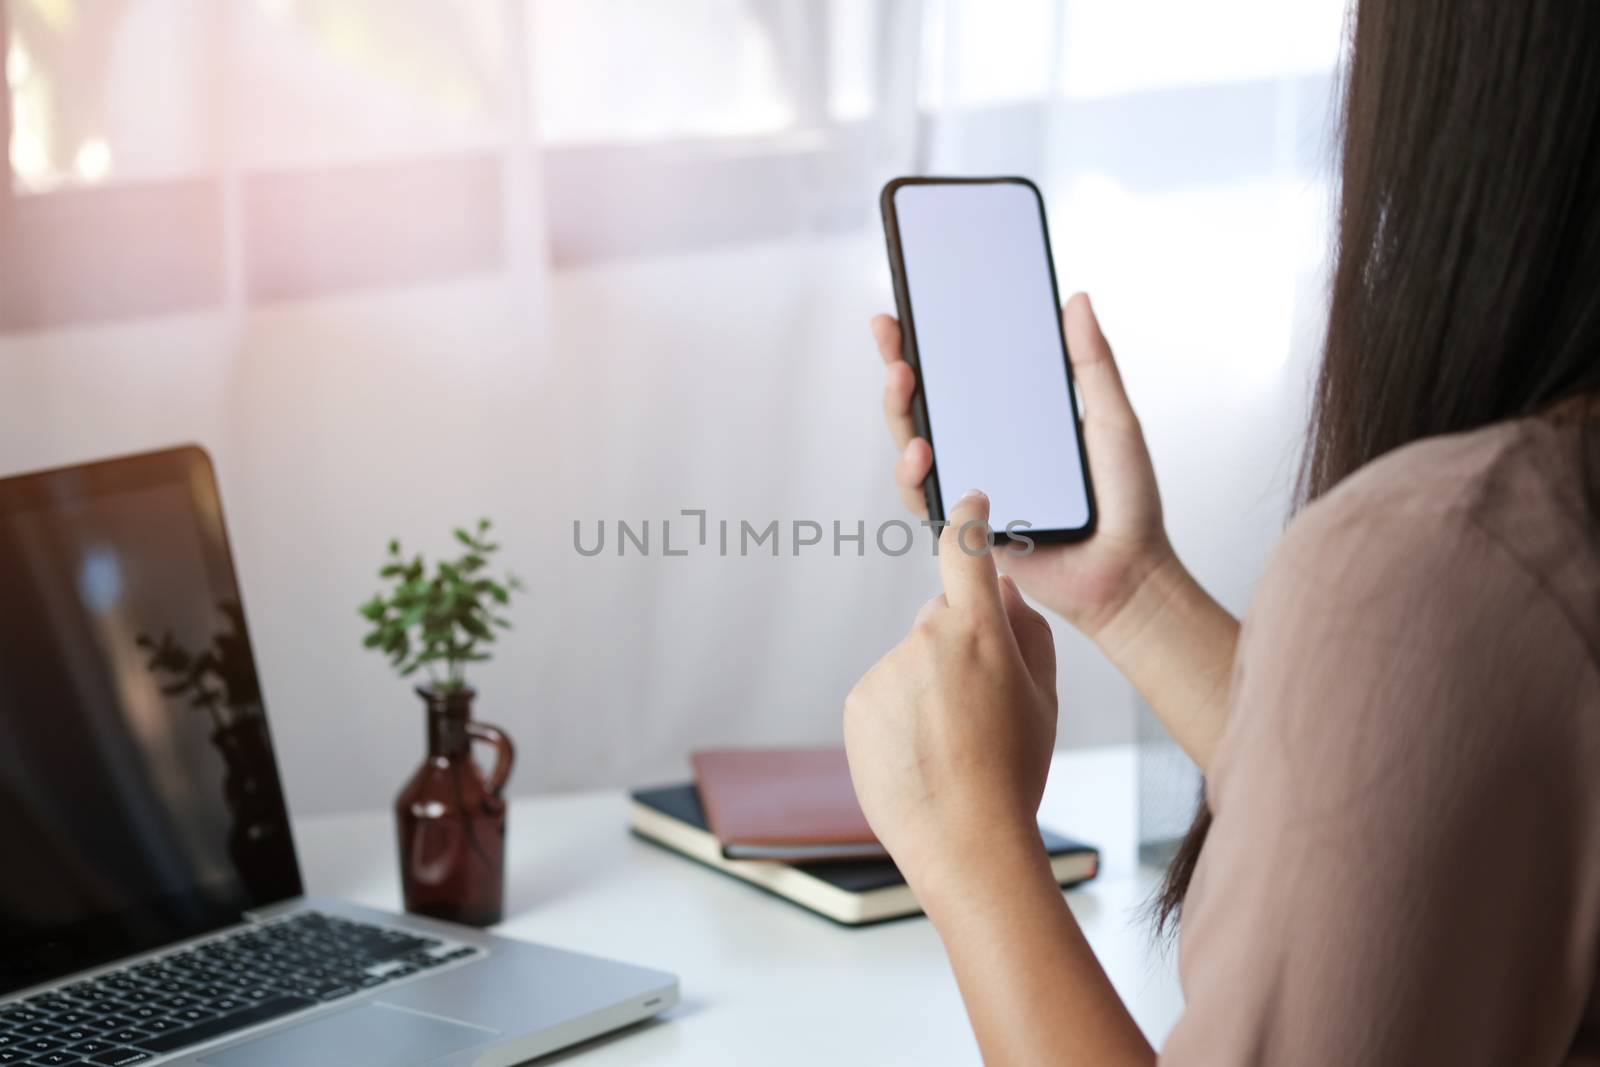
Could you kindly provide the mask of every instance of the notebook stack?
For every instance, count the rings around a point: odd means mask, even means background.
[[[874,836],[855,798],[842,748],[706,750],[693,754],[694,782],[633,792],[630,825],[636,835],[742,880],[842,924],[858,926],[921,913],[915,897]],[[1040,828],[1057,882],[1066,887],[1093,878],[1099,866],[1095,848]]]

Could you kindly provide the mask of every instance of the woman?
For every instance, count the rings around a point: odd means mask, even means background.
[[[1054,886],[1033,825],[1055,735],[1056,689],[1049,625],[1022,600],[1019,587],[1089,635],[1140,690],[1207,777],[1207,802],[1167,880],[1163,920],[1183,912],[1179,960],[1187,1007],[1162,1052],[1171,1064],[1564,1064],[1600,1062],[1600,227],[1600,6],[1583,0],[1359,0],[1346,88],[1338,258],[1297,517],[1269,562],[1242,629],[1186,572],[1169,545],[1142,433],[1087,298],[1074,297],[1063,311],[1102,520],[1090,541],[997,559],[941,546],[944,595],[925,606],[909,636],[862,679],[845,704],[846,743],[861,804],[943,937],[984,1055],[994,1063],[1148,1064],[1157,1058],[1112,989]],[[917,508],[931,453],[907,417],[914,380],[892,318],[873,323],[887,367],[886,414],[902,452],[895,473],[908,504]],[[953,508],[951,529],[988,514],[983,496],[967,495]]]

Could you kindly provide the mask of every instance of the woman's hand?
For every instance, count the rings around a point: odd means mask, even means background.
[[[986,543],[989,506],[986,497],[973,492],[956,503],[938,546],[945,594],[924,605],[909,635],[862,678],[844,703],[844,732],[854,786],[869,823],[915,889],[960,865],[970,865],[975,849],[1008,840],[1043,855],[1035,820],[1053,749],[1057,712],[1054,645],[1048,622],[1024,602],[1012,581],[1000,579]]]
[[[1027,593],[1057,612],[1092,639],[1115,618],[1150,577],[1175,561],[1165,530],[1159,493],[1142,430],[1126,394],[1112,352],[1099,326],[1087,295],[1073,295],[1063,310],[1066,336],[1077,388],[1083,404],[1085,445],[1096,495],[1098,518],[1095,534],[1084,542],[1065,545],[1038,545],[1030,555],[999,552],[1000,565]],[[880,314],[871,324],[887,372],[883,412],[900,453],[894,476],[907,507],[924,517],[928,513],[922,486],[932,464],[932,449],[926,440],[916,436],[910,409],[917,376],[903,357],[901,329],[895,318]]]
[[[852,779],[863,810],[943,939],[986,1063],[998,1064],[1053,1062],[1149,1067],[1156,1057],[1112,987],[1065,903],[1049,866],[1036,821],[1056,732],[1055,649],[1048,623],[1024,603],[1012,581],[999,578],[987,542],[988,500],[971,492],[956,504],[940,537],[939,556],[945,593],[924,606],[908,637],[864,675],[844,703],[844,732]]]
[[[1140,424],[1129,402],[1113,357],[1086,296],[1078,293],[1063,308],[1066,335],[1079,396],[1082,401],[1085,445],[1099,509],[1097,527],[1090,538],[1077,544],[1038,545],[1030,555],[998,550],[998,565],[1035,599],[1056,611],[1092,640],[1141,692],[1172,735],[1204,772],[1226,723],[1228,689],[1239,628],[1237,620],[1204,591],[1176,557],[1167,536],[1155,476]],[[922,485],[933,463],[929,442],[915,436],[910,410],[916,375],[902,357],[900,328],[891,316],[875,317],[873,328],[886,367],[885,416],[901,452],[894,474],[908,508],[926,514]]]

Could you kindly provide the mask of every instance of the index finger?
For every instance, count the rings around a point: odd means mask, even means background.
[[[940,567],[946,598],[953,609],[997,616],[1003,613],[996,567],[990,550],[988,521],[990,507],[988,498],[980,492],[970,491],[959,500],[947,515],[948,524],[941,533],[939,551]]]

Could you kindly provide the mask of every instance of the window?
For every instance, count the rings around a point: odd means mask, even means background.
[[[0,0],[9,99],[5,180],[0,185],[0,329],[24,329],[119,316],[223,308],[230,304],[499,269],[507,259],[502,190],[519,143],[509,46],[522,4],[494,0],[40,0]]]
[[[1071,0],[1059,27],[1060,69],[1056,89],[1068,99],[1093,99],[1151,90],[1214,85],[1323,74],[1334,68],[1340,54],[1345,0],[1233,0],[1223,5],[1194,4],[1191,0]]]
[[[1003,5],[981,0],[935,0],[925,16],[923,49],[925,57],[920,88],[922,107],[934,113],[1047,98],[1052,90],[1058,59],[1059,26],[1063,5],[1057,0],[1014,0]]]
[[[530,0],[0,0],[8,107],[1,108],[0,329],[241,304],[440,277],[874,225],[874,192],[886,177],[911,171],[1039,173],[1060,187],[1182,188],[1268,169],[1286,144],[1284,116],[1325,95],[1340,45],[1343,0],[1223,0],[1203,8],[1181,0]]]
[[[216,172],[220,163],[220,125],[215,93],[208,91],[207,47],[216,27],[217,13],[204,1],[155,3],[118,0],[92,5],[61,0],[5,0],[4,17],[7,24],[6,73],[10,96],[11,129],[9,151],[12,190],[19,196],[106,183],[183,177]]]
[[[793,126],[809,105],[790,76],[796,66],[788,52],[797,46],[785,38],[782,14],[776,5],[757,5],[734,0],[677,0],[669,5],[652,0],[542,0],[536,6],[531,45],[539,139],[547,145],[647,142],[690,138],[737,137],[777,133]]]
[[[228,52],[235,94],[229,122],[236,135],[239,167],[253,172],[500,150],[508,143],[513,114],[507,99],[512,84],[509,7],[498,0],[235,0]]]

